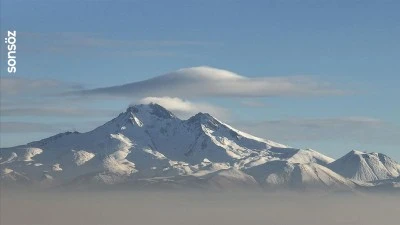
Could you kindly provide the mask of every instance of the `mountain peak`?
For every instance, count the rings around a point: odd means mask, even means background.
[[[367,158],[371,156],[371,157],[373,156],[380,157],[384,155],[376,152],[369,152],[363,151],[353,150],[349,152],[346,156],[351,157],[351,156],[355,156]]]
[[[194,116],[192,117],[199,119],[208,119],[206,120],[211,119],[215,119],[214,117],[207,113],[200,112],[198,113]]]
[[[195,115],[189,118],[187,121],[189,124],[196,124],[194,123],[203,124],[209,123],[214,124],[218,124],[220,123],[217,119],[210,115],[211,114],[205,113],[200,112]]]
[[[362,151],[356,150],[352,150],[345,155],[342,157],[345,158],[358,156],[362,156],[362,155],[367,153]]]
[[[158,117],[158,118],[167,119],[175,118],[175,115],[171,112],[166,109],[160,105],[155,103],[149,103],[151,104],[146,104],[132,105],[127,108],[126,112],[130,113],[139,114],[149,114]]]

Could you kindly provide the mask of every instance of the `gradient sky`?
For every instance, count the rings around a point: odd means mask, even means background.
[[[205,66],[226,70],[250,79],[304,77],[308,80],[344,92],[340,94],[279,94],[272,96],[251,97],[245,96],[177,96],[181,102],[175,103],[190,105],[190,110],[176,112],[179,116],[186,117],[198,111],[211,110],[218,118],[250,133],[295,147],[312,148],[334,157],[340,156],[353,149],[382,152],[400,160],[400,109],[399,105],[400,61],[400,1],[315,0],[235,1],[231,0],[209,1],[111,1],[37,0],[33,1],[11,0],[1,0],[1,31],[4,38],[7,30],[17,30],[17,72],[14,76],[7,73],[5,43],[2,44],[1,61],[1,128],[0,145],[4,147],[22,144],[68,130],[87,131],[111,119],[131,104],[146,102],[142,96],[66,97],[58,93],[119,85],[144,80],[185,68]],[[166,95],[149,97],[171,97]]]

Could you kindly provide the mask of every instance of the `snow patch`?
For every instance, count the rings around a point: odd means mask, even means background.
[[[56,163],[58,164],[54,164],[52,167],[52,170],[55,171],[62,171],[62,167],[61,169],[60,164]]]
[[[74,162],[77,166],[80,166],[84,164],[90,160],[94,157],[95,157],[95,154],[93,153],[88,152],[83,150],[75,151],[77,150],[72,150],[73,154]]]
[[[8,168],[4,168],[3,170],[2,168],[1,175],[5,175],[10,173],[14,171],[13,170]]]
[[[43,153],[43,150],[39,148],[27,148],[26,147],[25,152],[23,156],[23,161],[33,161],[33,157],[42,153]]]

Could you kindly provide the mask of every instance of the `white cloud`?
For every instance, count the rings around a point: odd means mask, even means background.
[[[183,98],[196,97],[258,97],[281,96],[308,96],[331,95],[339,95],[346,92],[331,87],[328,83],[320,82],[304,76],[278,77],[267,77],[251,78],[239,75],[229,71],[208,67],[195,67],[182,69],[150,79],[117,86],[113,86],[81,91],[78,93],[88,95],[106,95],[128,97],[139,97],[154,96],[159,97],[166,96]]]
[[[187,118],[194,115],[199,112],[206,112],[218,118],[228,118],[228,111],[220,107],[205,103],[196,103],[174,97],[175,98],[167,97],[147,97],[140,100],[139,102],[143,104],[156,103],[171,111],[179,117],[183,118]]]

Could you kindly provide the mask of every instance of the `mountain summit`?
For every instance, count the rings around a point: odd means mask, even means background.
[[[399,174],[399,164],[381,154],[364,155],[360,153],[350,153],[337,161],[312,149],[297,149],[265,139],[256,137],[238,130],[220,121],[207,113],[199,113],[186,120],[181,120],[168,110],[157,104],[131,106],[115,118],[91,131],[85,133],[71,132],[62,133],[39,141],[32,142],[22,146],[1,149],[0,165],[2,169],[1,176],[1,185],[31,185],[41,187],[63,187],[97,185],[127,185],[133,188],[146,186],[200,188],[232,188],[241,187],[275,189],[275,188],[337,190],[353,190],[359,185],[359,181],[367,182],[391,178]]]

